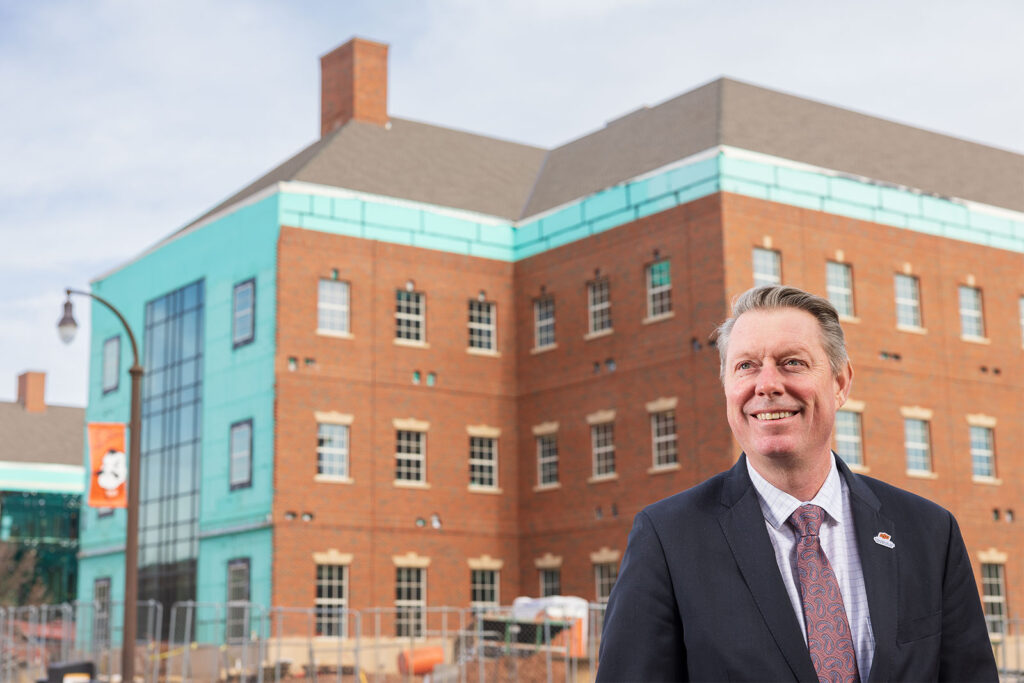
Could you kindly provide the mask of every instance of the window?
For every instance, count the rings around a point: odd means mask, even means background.
[[[971,425],[970,430],[970,448],[972,463],[972,474],[980,477],[995,477],[994,465],[993,428]]]
[[[107,577],[94,579],[93,601],[94,609],[94,645],[105,647],[110,645],[111,579]]]
[[[646,269],[647,311],[647,317],[652,318],[669,314],[672,310],[670,261],[664,260],[650,264]]]
[[[854,317],[854,307],[852,277],[852,267],[848,264],[828,261],[826,265],[826,288],[829,300],[835,307],[841,316]]]
[[[480,569],[473,569],[471,573],[471,608],[492,608],[499,606],[499,574],[498,570]]]
[[[593,465],[593,474],[594,478],[608,477],[615,474],[614,422],[596,424],[591,426]]]
[[[545,296],[534,301],[535,343],[535,348],[545,348],[555,345],[555,302],[553,297]]]
[[[921,419],[905,418],[904,422],[905,430],[905,444],[907,463],[907,470],[913,472],[931,472],[929,431],[928,422]]]
[[[396,466],[395,477],[396,481],[419,482],[425,482],[425,433],[420,431],[402,430],[396,430]]]
[[[599,278],[587,284],[588,302],[588,331],[592,334],[612,329],[610,294],[610,286],[608,278]]]
[[[244,487],[251,486],[252,444],[252,419],[231,424],[230,433],[230,486],[232,490]]]
[[[423,620],[423,610],[426,604],[425,596],[426,590],[426,570],[422,568],[406,567],[396,567],[396,635],[400,637],[407,636],[423,636],[424,625]]]
[[[557,568],[539,569],[540,591],[540,596],[544,597],[561,595],[561,570]]]
[[[661,467],[678,463],[677,446],[677,435],[674,411],[652,413],[650,417],[651,422],[652,436],[653,467]]]
[[[895,274],[895,297],[897,317],[897,325],[902,326],[920,328],[922,324],[919,290],[919,278],[909,275]]]
[[[498,484],[497,459],[497,438],[470,436],[469,472],[470,476],[470,485],[489,488],[496,488]]]
[[[317,474],[342,478],[349,478],[349,426],[340,424],[318,423],[317,460]]]
[[[861,466],[863,462],[861,422],[861,414],[846,410],[839,410],[836,415],[835,429],[836,433],[836,452],[848,465]]]
[[[108,393],[117,389],[119,385],[120,369],[120,336],[118,335],[109,338],[104,341],[103,348],[102,371],[102,389],[104,393]]]
[[[233,330],[232,334],[233,344],[235,348],[251,343],[254,339],[255,293],[255,281],[251,279],[235,285],[233,297]]]
[[[495,304],[491,302],[475,300],[469,300],[469,312],[468,325],[469,329],[469,348],[490,351],[496,351],[496,327]]]
[[[396,290],[396,330],[395,339],[400,340],[421,343],[425,342],[425,297],[423,293],[403,290]]]
[[[607,602],[613,586],[617,578],[618,567],[616,562],[603,562],[594,565],[595,573],[596,593],[597,601],[603,603]]]
[[[318,287],[317,313],[318,317],[317,331],[345,335],[350,334],[350,286],[348,282],[334,280],[320,279]]]
[[[346,636],[346,624],[345,611],[347,607],[348,583],[348,569],[347,565],[325,564],[318,564],[316,570],[316,594],[315,599],[316,627],[316,635],[342,637]]]
[[[1006,632],[1006,608],[1005,589],[1003,573],[1004,564],[982,563],[982,599],[985,618],[989,634],[993,636],[1003,636]]]
[[[968,337],[983,338],[985,334],[982,307],[982,297],[980,289],[968,286],[959,286],[959,308],[962,336]]]
[[[226,623],[226,636],[228,642],[240,642],[246,639],[248,635],[250,588],[250,563],[248,558],[231,560],[228,564],[227,589],[227,595],[228,603]]]
[[[754,286],[771,285],[781,284],[781,257],[779,252],[770,249],[760,248],[753,248],[753,270]]]
[[[538,473],[538,486],[551,486],[559,483],[558,460],[558,450],[557,437],[554,433],[536,437],[537,445]]]

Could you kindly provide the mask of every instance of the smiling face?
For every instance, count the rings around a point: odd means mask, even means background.
[[[852,382],[852,369],[848,362],[838,377],[834,376],[822,344],[819,324],[810,313],[794,308],[747,311],[737,319],[728,340],[723,379],[730,427],[754,467],[761,473],[774,466],[823,465],[827,463],[836,411],[846,400]]]

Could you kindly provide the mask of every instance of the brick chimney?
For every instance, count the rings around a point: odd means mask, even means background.
[[[45,412],[46,408],[45,397],[45,372],[27,371],[18,376],[18,401],[26,412],[35,413]]]
[[[321,58],[321,133],[322,137],[353,119],[383,126],[388,122],[387,111],[387,61],[388,45],[359,38],[354,38]]]

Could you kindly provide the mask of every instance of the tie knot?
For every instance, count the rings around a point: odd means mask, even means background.
[[[790,517],[789,521],[802,537],[818,535],[820,526],[824,518],[825,512],[820,506],[808,504],[804,504],[797,508]]]

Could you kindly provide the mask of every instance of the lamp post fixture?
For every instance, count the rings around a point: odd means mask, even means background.
[[[124,317],[110,302],[93,293],[67,288],[63,316],[58,323],[58,331],[62,341],[68,345],[73,340],[78,328],[72,313],[71,294],[90,297],[110,310],[122,323],[131,344],[133,355],[133,364],[129,370],[131,378],[130,442],[128,476],[126,537],[125,546],[125,571],[121,679],[130,683],[134,680],[135,649],[137,628],[139,492],[140,487],[141,439],[141,382],[144,372],[139,360],[138,345],[131,329]]]

